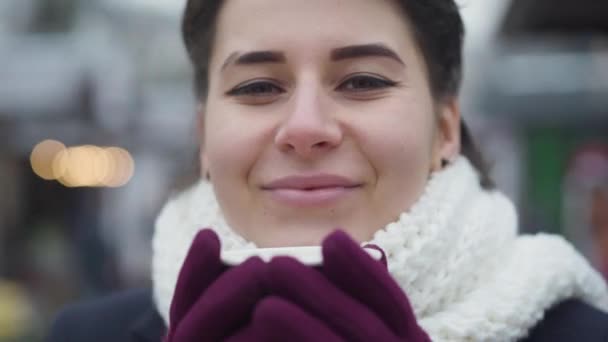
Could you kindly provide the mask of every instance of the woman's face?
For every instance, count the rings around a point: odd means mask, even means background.
[[[339,227],[361,241],[371,238],[374,232],[394,221],[415,202],[422,192],[431,170],[440,168],[441,158],[449,158],[458,153],[458,112],[454,102],[436,107],[431,95],[424,61],[398,5],[389,0],[227,0],[220,14],[209,69],[209,94],[201,112],[203,138],[201,144],[203,169],[208,171],[218,200],[228,223],[243,236],[263,247],[318,244],[330,232]]]

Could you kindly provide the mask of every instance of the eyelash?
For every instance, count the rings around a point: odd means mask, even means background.
[[[375,76],[367,75],[355,75],[344,80],[336,89],[342,91],[354,92],[354,93],[377,90],[397,86],[398,82],[389,80]],[[284,92],[282,88],[276,85],[276,82],[269,80],[258,80],[240,85],[227,92],[226,95],[231,96],[269,96]],[[356,81],[361,82],[367,83],[367,87],[357,88],[351,85]],[[347,89],[349,84],[351,89]]]
[[[231,90],[229,90],[225,95],[234,96],[266,96],[273,95],[276,93],[262,92],[255,92],[261,87],[265,87],[267,91],[269,87],[270,87],[277,91],[277,93],[282,93],[283,91],[274,81],[261,79],[254,81],[245,83],[237,86]]]
[[[356,75],[348,78],[340,84],[337,88],[339,90],[354,92],[361,92],[371,90],[377,90],[397,86],[398,84],[397,82],[375,76],[367,75]],[[346,89],[349,83],[352,85],[354,81],[363,82],[367,83],[367,87],[358,88]],[[370,86],[370,83],[374,85]]]

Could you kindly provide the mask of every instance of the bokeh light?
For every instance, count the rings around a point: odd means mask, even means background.
[[[125,185],[129,182],[133,175],[135,166],[134,161],[129,152],[124,149],[116,147],[112,147],[105,149],[113,161],[113,172],[108,174],[108,177],[105,178],[103,184],[109,187],[120,187]]]
[[[118,147],[110,147],[104,148],[91,145],[86,145],[66,148],[62,143],[56,141],[48,140],[37,145],[32,152],[31,162],[33,171],[41,177],[48,180],[56,180],[67,187],[120,187],[126,185],[134,175],[135,164],[131,154],[125,149]]]
[[[66,146],[61,142],[54,140],[44,140],[35,146],[31,152],[30,159],[32,170],[40,177],[47,180],[55,180],[65,172],[65,169],[53,169],[53,161],[57,156],[59,154],[66,150]]]

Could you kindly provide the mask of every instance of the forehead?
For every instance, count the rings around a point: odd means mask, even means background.
[[[411,49],[413,45],[411,33],[406,19],[399,5],[392,0],[227,0],[218,17],[214,53],[224,57],[234,51],[251,50],[265,50],[304,51],[334,48],[341,45],[366,44],[373,42],[383,43],[395,49]]]

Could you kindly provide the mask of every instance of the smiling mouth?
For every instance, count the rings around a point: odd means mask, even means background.
[[[359,187],[359,185],[351,185],[349,186],[324,186],[314,187],[296,188],[292,188],[291,189],[292,190],[296,190],[308,192],[319,191],[330,189],[335,189],[339,188],[348,189],[353,189]],[[289,189],[291,188],[286,188],[284,189]]]
[[[350,186],[348,187],[336,186],[334,187],[329,187],[307,188],[300,189],[288,188],[279,188],[268,190],[273,200],[286,205],[299,207],[320,206],[325,206],[333,204],[353,193],[360,186]]]
[[[351,195],[356,191],[361,188],[361,185],[349,185],[347,186],[331,186],[313,187],[291,188],[288,187],[265,189],[269,194],[272,200],[284,205],[296,207],[313,207],[326,206],[335,204]]]
[[[298,175],[285,177],[277,179],[263,186],[262,190],[268,192],[273,200],[282,204],[298,207],[319,206],[331,205],[348,196],[358,189],[362,187],[362,183],[356,182],[346,177],[330,174],[317,174],[313,175],[303,176]]]

